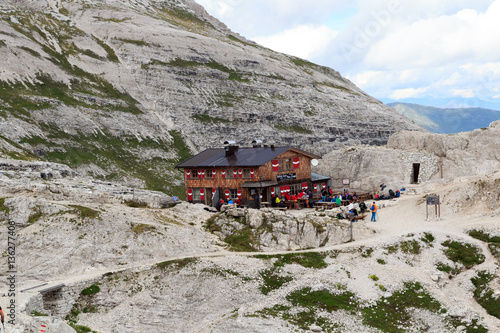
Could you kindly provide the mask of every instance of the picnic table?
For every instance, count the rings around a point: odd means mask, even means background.
[[[335,207],[336,206],[335,202],[316,202],[315,204],[316,210],[321,209],[331,209]]]

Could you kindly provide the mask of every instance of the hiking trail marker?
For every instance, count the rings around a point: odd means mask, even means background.
[[[432,194],[434,195],[428,195],[426,198],[426,220],[428,220],[428,207],[433,205],[435,208],[435,212],[436,218],[440,218],[440,199],[439,195],[438,195]]]

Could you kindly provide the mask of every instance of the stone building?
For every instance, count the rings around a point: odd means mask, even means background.
[[[311,163],[316,164],[318,156],[292,147],[282,147],[254,145],[248,148],[242,148],[229,143],[225,148],[210,148],[177,165],[176,168],[184,169],[185,189],[187,201],[202,203],[213,206],[221,198],[232,200],[240,199],[243,205],[251,207],[260,207],[260,203],[270,201],[273,196],[288,193],[292,195],[306,189],[319,193],[322,187],[328,186],[329,177],[316,174],[311,175]]]

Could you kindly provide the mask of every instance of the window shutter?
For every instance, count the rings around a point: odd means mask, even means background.
[[[279,161],[277,160],[272,160],[272,170],[275,171],[279,171]]]
[[[200,189],[200,198],[203,202],[204,198],[204,189],[202,189],[204,188]]]
[[[317,184],[314,184],[314,192],[317,193]]]
[[[241,191],[242,190],[237,190],[237,195],[239,200],[240,199],[241,201],[241,194],[242,196]]]
[[[237,178],[237,169],[233,169],[233,178]]]
[[[275,196],[275,188],[273,188],[275,187],[271,188],[271,196]]]
[[[212,199],[213,197],[214,196],[216,192],[216,188],[212,188]]]
[[[188,201],[192,201],[193,196],[193,192],[192,189],[188,189]]]
[[[243,173],[242,169],[238,169],[238,177],[241,178],[242,178]]]
[[[224,180],[226,177],[226,172],[227,171],[223,170],[221,172],[221,176]]]
[[[254,169],[250,169],[250,177],[253,178],[254,178]]]
[[[225,190],[225,194],[226,200],[229,200],[230,192],[229,190]]]
[[[216,176],[217,174],[216,169],[213,169],[212,172],[212,178],[215,178],[213,179],[218,178]]]
[[[326,189],[326,183],[323,183],[322,185],[322,189]]]
[[[300,164],[299,157],[294,157],[293,160],[293,169],[296,169],[300,167]]]
[[[186,169],[185,171],[186,177],[186,179],[190,179],[191,174],[191,170]]]

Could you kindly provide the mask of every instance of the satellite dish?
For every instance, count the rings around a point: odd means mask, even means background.
[[[311,162],[312,167],[313,166],[317,166],[319,162],[318,161],[317,159],[312,159]]]

